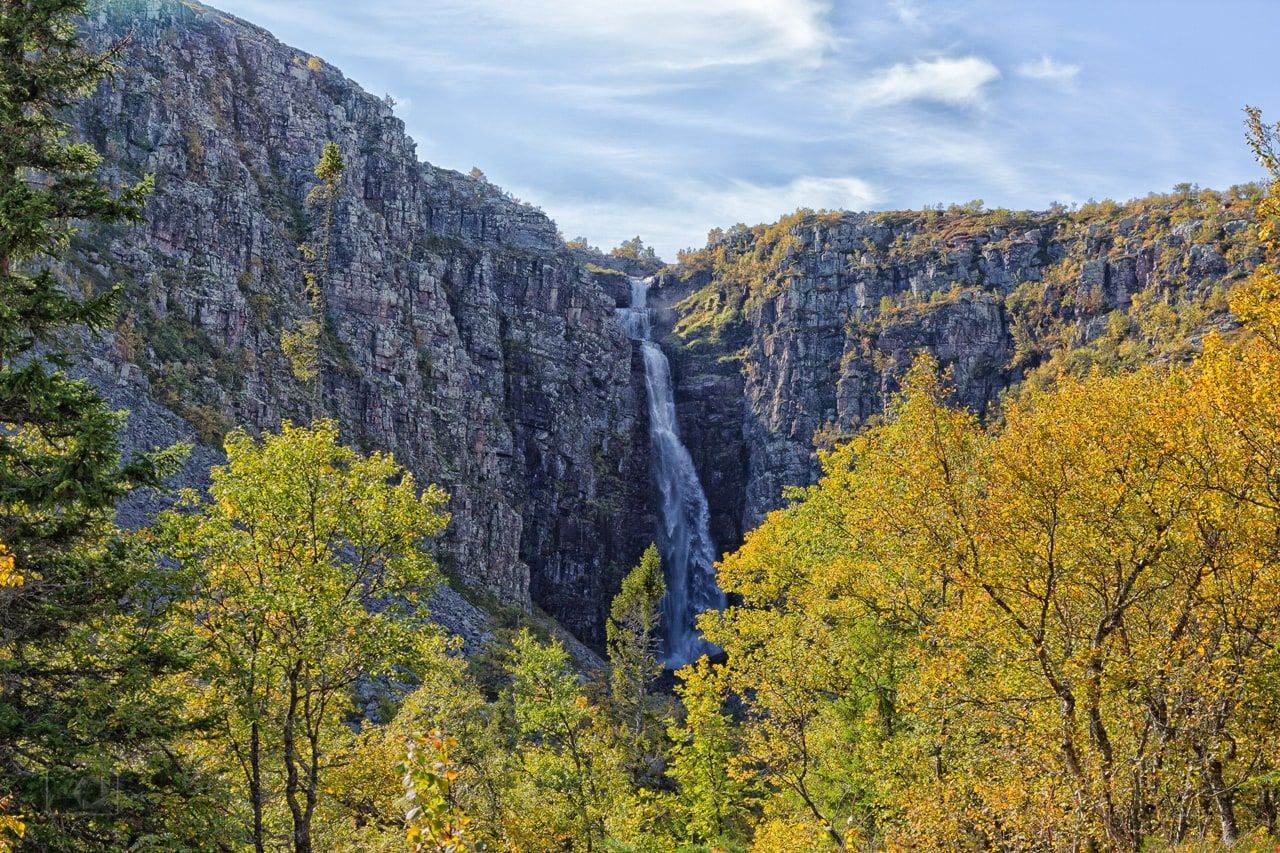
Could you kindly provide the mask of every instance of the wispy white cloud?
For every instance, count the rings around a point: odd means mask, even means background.
[[[955,106],[970,106],[982,103],[985,88],[1000,76],[1000,71],[989,61],[980,57],[970,56],[957,58],[944,57],[897,64],[875,73],[855,94],[856,102],[863,105],[880,106],[917,101],[926,101]]]
[[[971,186],[997,191],[1003,198],[1016,193],[1027,184],[1028,178],[1019,164],[1019,159],[1006,143],[1006,134],[979,131],[964,127],[944,126],[920,116],[902,115],[876,124],[874,133],[861,141],[876,160],[888,166],[894,174],[909,176],[929,183],[943,175],[954,177]],[[891,187],[897,199],[909,198],[913,204],[930,201],[917,195],[918,188],[909,184]],[[975,190],[969,197],[983,194]]]
[[[1143,192],[1184,179],[1226,183],[1252,176],[1253,165],[1235,137],[1235,115],[1211,112],[1218,96],[1235,84],[1230,63],[1212,65],[1214,85],[1205,84],[1205,69],[1170,66],[1157,77],[1133,72],[1159,59],[1157,39],[1143,39],[1153,25],[1169,39],[1232,17],[1225,8],[1197,23],[1132,15],[1135,30],[1099,31],[1096,18],[1070,4],[1029,4],[1016,15],[998,14],[993,0],[382,0],[211,0],[337,65],[376,94],[392,91],[424,158],[455,169],[479,165],[497,183],[545,206],[568,234],[582,233],[603,246],[640,233],[665,253],[698,242],[710,227],[771,220],[797,206],[865,208],[959,201],[978,196],[993,204],[1040,206],[1049,200]],[[1235,23],[1216,27],[1221,44],[1227,34],[1258,41],[1264,28]],[[1085,73],[1106,64],[1107,76]]]
[[[1057,62],[1047,55],[1042,55],[1038,60],[1022,63],[1017,68],[1017,73],[1021,76],[1029,79],[1061,83],[1065,84],[1075,81],[1081,70],[1078,65]]]
[[[830,0],[673,0],[614,0],[605,4],[596,0],[439,0],[425,6],[418,0],[388,0],[360,10],[383,27],[427,26],[431,29],[471,30],[497,45],[510,43],[523,47],[554,47],[572,52],[606,54],[614,63],[675,71],[776,62],[819,64],[834,37],[829,21]]]
[[[474,50],[475,32],[464,38],[463,30],[446,27],[437,33],[441,38],[427,40],[422,37],[421,26],[425,21],[414,22],[407,9],[398,21],[390,10],[375,4],[370,11],[348,2],[333,8],[322,0],[215,0],[216,4],[270,31],[292,46],[313,51],[330,60],[338,58],[326,55],[323,44],[339,45],[347,62],[338,63],[346,74],[354,70],[348,66],[352,57],[365,61],[383,61],[392,57],[406,75],[430,75],[435,82],[462,85],[492,84],[494,79],[520,80],[528,76],[527,69],[513,67],[501,57]],[[306,34],[306,41],[288,38],[288,33]],[[381,15],[392,15],[387,22],[380,20]]]
[[[753,77],[759,86],[777,89],[823,65],[839,42],[829,0],[609,0],[413,0],[380,0],[376,3],[349,5],[326,0],[222,0],[232,10],[276,32],[303,31],[342,46],[345,55],[376,63],[395,62],[406,74],[420,76],[440,85],[489,94],[499,85],[501,92],[562,90],[576,99],[568,106],[614,103],[664,97],[671,101],[703,80],[722,80],[724,74]]]
[[[693,193],[702,198],[702,206],[718,216],[719,221],[753,224],[775,220],[781,215],[800,207],[823,209],[864,209],[874,204],[878,198],[878,193],[871,184],[861,178],[849,176],[830,177],[802,176],[780,185],[764,185],[743,180],[735,180],[709,193],[704,190]]]
[[[562,99],[565,106],[570,107],[576,104],[627,103],[667,97],[695,88],[691,82],[678,80],[642,80],[634,81],[609,79],[604,81],[565,80],[543,83],[535,81],[532,86],[551,96]]]
[[[660,200],[639,201],[629,198],[606,200],[550,195],[531,189],[519,189],[516,194],[543,207],[566,235],[586,234],[606,248],[639,233],[665,258],[673,259],[676,251],[699,242],[709,230],[739,222],[750,224],[773,221],[798,208],[865,210],[875,206],[882,196],[872,184],[856,176],[800,176],[784,183],[769,184],[738,180],[719,182],[676,182],[669,185]]]
[[[922,26],[924,21],[921,11],[912,0],[890,0],[889,6],[899,23],[909,28],[918,28]]]

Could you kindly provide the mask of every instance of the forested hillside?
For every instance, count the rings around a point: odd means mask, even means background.
[[[486,181],[420,163],[389,105],[261,30],[196,3],[23,0],[0,10],[0,850],[423,851],[1272,850],[1280,796],[1280,215],[1280,128],[1247,109],[1247,137],[1267,183],[1028,213],[964,207],[864,214],[800,211],[771,225],[733,227],[665,269],[638,237],[608,252],[559,237],[551,220]],[[702,579],[714,597],[674,652],[671,601],[689,602],[689,550],[729,552]]]

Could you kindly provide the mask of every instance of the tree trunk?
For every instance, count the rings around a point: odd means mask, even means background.
[[[306,835],[310,838],[310,829],[317,801],[320,755],[318,721],[314,730],[309,723],[307,733],[310,756],[310,771],[308,775],[305,790],[306,801],[304,811],[304,824]]]
[[[1261,793],[1259,810],[1262,817],[1268,836],[1275,836],[1277,820],[1277,805],[1275,795],[1270,787],[1263,786]]]
[[[261,754],[259,722],[255,719],[251,724],[250,765],[250,791],[253,813],[253,836],[255,853],[264,853],[264,835],[263,802],[261,775]]]
[[[289,700],[283,732],[283,741],[286,769],[286,797],[293,823],[293,840],[295,853],[308,853],[312,850],[308,823],[299,796],[302,786],[298,768],[299,760],[295,730],[298,705],[298,681],[299,666],[295,665],[289,672]]]
[[[1218,816],[1221,828],[1221,839],[1224,845],[1231,846],[1238,840],[1238,828],[1234,808],[1233,795],[1223,780],[1221,760],[1215,758],[1204,760],[1204,777],[1210,788],[1209,792]]]

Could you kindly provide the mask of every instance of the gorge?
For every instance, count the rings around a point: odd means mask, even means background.
[[[1276,847],[1280,823],[1280,120],[1255,89],[1279,60],[1259,9],[1214,8],[1172,23],[1184,39],[1222,22],[1214,63],[1169,62],[1148,14],[1104,21],[1066,4],[994,17],[988,8],[786,0],[656,4],[649,0],[218,1],[271,24],[308,50],[194,0],[8,0],[0,19],[0,851],[636,851],[1087,851],[1239,853]],[[1078,199],[1191,175],[1214,179],[1122,201]],[[1085,59],[1074,33],[1121,46],[1129,64]],[[1029,210],[970,202],[890,208],[978,190]],[[321,48],[394,97],[374,97],[313,51]],[[947,128],[992,131],[992,146],[954,145]],[[1243,101],[1243,147],[1222,116]],[[1107,140],[1077,105],[1112,121]],[[512,192],[546,200],[557,219]]]
[[[645,546],[657,537],[669,577],[667,658],[684,663],[700,649],[690,614],[722,603],[710,564],[783,502],[784,489],[814,482],[820,451],[853,434],[882,411],[916,353],[930,351],[950,374],[954,402],[987,417],[998,411],[1001,393],[1059,370],[1186,356],[1208,330],[1232,327],[1223,294],[1261,260],[1251,224],[1258,188],[1211,192],[1188,188],[1135,201],[1031,212],[990,211],[977,206],[876,213],[796,212],[769,226],[734,226],[668,266],[567,245],[549,217],[486,181],[421,162],[391,104],[365,92],[330,65],[237,18],[180,0],[118,0],[91,13],[87,34],[98,45],[121,42],[118,73],[75,112],[76,131],[105,156],[108,173],[123,180],[153,173],[157,187],[139,228],[86,229],[74,239],[68,272],[101,287],[121,281],[126,295],[112,334],[86,342],[80,368],[129,416],[125,442],[136,449],[188,439],[196,444],[185,481],[197,484],[229,428],[267,429],[328,414],[351,444],[390,451],[419,477],[449,491],[452,520],[438,554],[452,580],[469,595],[441,601],[439,619],[466,637],[485,634],[488,604],[542,610],[589,647],[602,648],[610,598]],[[319,151],[332,140],[348,162],[337,204],[325,300],[321,412],[291,371],[280,341],[308,312],[299,252],[319,219],[307,200]]]

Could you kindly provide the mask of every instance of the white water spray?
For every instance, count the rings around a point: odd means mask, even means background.
[[[707,501],[688,451],[679,436],[669,364],[659,345],[651,341],[646,281],[632,277],[630,307],[618,309],[618,316],[629,336],[641,344],[644,363],[650,427],[652,473],[659,500],[657,542],[664,570],[666,593],[662,603],[665,664],[674,669],[717,650],[697,632],[694,622],[697,614],[705,610],[724,608],[726,601],[716,582],[714,567],[715,553],[709,533],[709,511]]]

